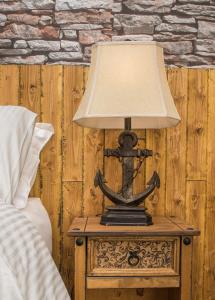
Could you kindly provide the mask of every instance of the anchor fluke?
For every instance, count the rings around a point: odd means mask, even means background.
[[[159,176],[157,172],[154,172],[151,178],[148,183],[146,188],[143,192],[136,195],[132,195],[131,199],[127,199],[123,197],[122,193],[118,193],[113,191],[106,185],[106,181],[100,170],[98,170],[95,177],[94,181],[95,187],[99,186],[104,195],[110,199],[113,202],[118,205],[125,206],[137,206],[143,202],[154,190],[157,186],[158,189],[160,185],[160,181]]]
[[[147,185],[154,185],[158,188],[160,188],[160,178],[157,172],[155,170],[153,174],[153,175],[149,181],[148,181]]]

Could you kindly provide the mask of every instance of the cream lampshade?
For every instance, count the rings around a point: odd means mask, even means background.
[[[92,47],[92,60],[86,90],[78,110],[75,115],[73,120],[81,126],[95,128],[115,128],[124,129],[124,118],[131,118],[131,126],[133,129],[150,128],[162,128],[175,126],[180,119],[170,92],[166,76],[163,54],[163,48],[155,42],[132,42],[100,42]]]

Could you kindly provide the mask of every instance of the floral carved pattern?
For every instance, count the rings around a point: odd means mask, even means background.
[[[115,269],[120,269],[139,268],[143,269],[166,268],[172,268],[174,263],[174,240],[167,240],[169,241],[161,240],[122,240],[124,241],[116,240],[96,240],[94,246],[95,256],[94,266],[98,268]]]

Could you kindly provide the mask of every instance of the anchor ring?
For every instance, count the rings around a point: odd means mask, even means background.
[[[130,146],[134,147],[136,146],[138,142],[138,138],[136,134],[133,132],[129,131],[125,131],[121,133],[118,138],[118,142],[120,146],[123,146],[126,138],[128,139],[129,137],[129,140]]]

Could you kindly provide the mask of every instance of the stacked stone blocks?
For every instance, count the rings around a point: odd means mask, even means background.
[[[37,64],[52,64],[61,63],[65,64],[84,63],[90,63],[91,46],[98,41],[109,41],[114,40],[118,41],[129,40],[139,41],[144,40],[154,40],[163,44],[165,51],[165,60],[167,65],[184,66],[215,66],[215,0],[102,0],[0,0],[0,63]]]

